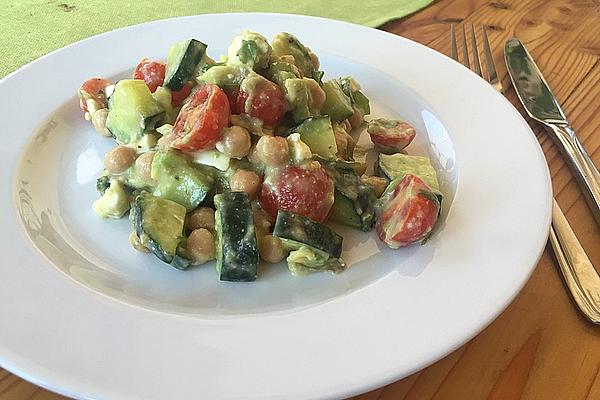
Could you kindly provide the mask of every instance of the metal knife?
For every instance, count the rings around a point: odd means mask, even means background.
[[[513,37],[506,42],[504,52],[506,64],[511,80],[519,98],[529,116],[545,126],[561,149],[574,174],[581,186],[589,206],[598,224],[600,225],[600,173],[591,160],[569,123],[555,96],[549,87],[531,56],[520,40]]]
[[[554,96],[528,52],[518,39],[512,38],[505,43],[505,60],[512,82],[523,105],[530,116],[550,129],[566,156],[578,177],[581,170],[587,171],[579,180],[586,187],[588,200],[593,200],[595,192],[596,202],[590,204],[599,222],[600,208],[597,200],[600,199],[598,188],[598,172],[583,149]],[[553,200],[553,215],[549,238],[566,285],[580,310],[592,323],[600,324],[600,277],[580,244],[555,200]],[[591,185],[585,179],[592,176]]]

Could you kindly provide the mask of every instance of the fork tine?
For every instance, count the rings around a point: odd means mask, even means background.
[[[486,63],[488,74],[488,80],[491,85],[497,90],[501,93],[503,93],[503,89],[501,83],[498,78],[497,72],[495,66],[493,56],[490,47],[485,25],[482,26],[483,38],[483,44]]]
[[[451,38],[451,58],[458,62],[458,57],[457,46],[455,30],[455,24],[451,24],[451,30],[450,34]]]
[[[463,55],[463,65],[469,69],[470,69],[470,65],[467,46],[468,47],[465,33],[464,24],[462,25],[462,29]]]
[[[472,49],[474,68],[474,72],[478,74],[481,77],[483,77],[482,74],[480,61],[478,53],[477,43],[475,31],[473,24],[471,24],[471,33],[472,45]]]

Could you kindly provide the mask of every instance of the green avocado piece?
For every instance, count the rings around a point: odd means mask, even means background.
[[[343,91],[337,80],[331,80],[325,82],[322,87],[326,95],[326,99],[321,109],[321,113],[324,115],[329,115],[332,122],[338,122],[346,119],[353,115],[352,103],[350,99]]]
[[[204,199],[214,184],[214,177],[209,174],[203,169],[192,164],[182,155],[174,150],[161,150],[156,153],[153,159],[151,172],[151,176],[157,183],[153,193],[155,196],[174,201],[182,205],[189,211],[197,207]]]
[[[413,156],[399,153],[389,155],[380,154],[378,158],[378,166],[379,170],[383,175],[391,180],[398,179],[402,179],[405,175],[410,174],[418,176],[431,188],[436,191],[439,191],[439,185],[437,179],[436,172],[431,163],[429,158],[420,156]]]

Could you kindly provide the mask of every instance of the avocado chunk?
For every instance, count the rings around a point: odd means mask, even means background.
[[[130,209],[129,194],[123,184],[118,180],[114,179],[110,179],[108,187],[106,187],[106,180],[102,180],[102,187],[104,191],[101,197],[93,203],[93,209],[96,214],[103,218],[119,219]]]
[[[326,95],[326,99],[321,109],[322,114],[331,116],[331,122],[337,122],[342,121],[353,115],[353,110],[351,100],[343,91],[338,81],[336,80],[331,80],[323,83],[323,89]]]
[[[233,65],[245,65],[252,69],[263,69],[267,68],[272,54],[272,49],[266,38],[262,35],[258,33],[247,30],[235,37],[228,49],[227,62]]]
[[[157,183],[154,189],[153,195],[163,198],[174,201],[182,205],[189,211],[193,210],[203,201],[207,194],[212,188],[214,181],[214,177],[208,174],[206,170],[194,165],[190,162],[181,154],[173,150],[161,150],[155,154],[152,164],[151,176]]]
[[[233,89],[238,88],[247,75],[252,71],[244,65],[214,65],[196,78],[198,82],[210,83],[215,84],[224,89]]]
[[[439,191],[439,186],[435,169],[432,166],[429,158],[420,156],[413,156],[400,153],[390,155],[382,154],[379,155],[377,165],[380,175],[388,178],[392,180],[399,178],[401,180],[406,174],[412,174],[419,177],[432,189]]]
[[[293,35],[289,33],[283,32],[276,35],[273,39],[272,44],[273,54],[278,57],[287,56],[292,56],[295,64],[298,68],[304,77],[313,78],[318,70],[319,66],[318,58],[316,56],[309,48],[305,46]]]
[[[317,82],[309,78],[291,78],[284,81],[284,88],[285,98],[288,106],[291,111],[292,118],[297,122],[300,122],[312,116],[319,116],[320,114],[321,105],[313,98],[313,91],[315,90],[322,91]]]

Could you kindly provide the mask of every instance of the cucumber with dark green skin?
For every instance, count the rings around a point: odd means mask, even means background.
[[[190,39],[185,41],[174,44],[170,49],[167,58],[166,77],[165,75],[164,86],[174,91],[180,90],[192,77],[206,50],[207,45],[195,39]]]
[[[146,192],[142,192],[135,199],[130,210],[130,219],[133,229],[143,246],[147,248],[162,261],[178,269],[186,269],[192,261],[182,256],[182,248],[185,242],[184,225],[186,209],[178,203],[165,199],[158,198]]]
[[[353,216],[358,215],[360,219],[360,224],[359,229],[366,231],[370,231],[375,223],[375,211],[376,197],[373,188],[369,185],[363,182],[355,171],[352,163],[339,160],[324,160],[320,159],[319,161],[333,179],[336,191],[336,200],[339,194],[345,197],[352,202],[356,214],[344,212],[338,208],[346,204],[340,204],[341,200],[337,200],[338,204],[333,212],[333,215],[336,221],[347,225],[357,227]],[[344,215],[348,217],[347,220],[343,218]]]
[[[342,237],[326,226],[303,216],[290,212],[279,210],[274,228],[273,235],[278,237],[283,240],[285,244],[290,244],[294,247],[307,246],[320,250],[328,254],[331,258],[340,259],[342,248]]]
[[[299,133],[302,141],[310,148],[312,153],[317,155],[326,159],[335,157],[338,151],[330,118],[327,114],[326,116],[311,117],[306,119],[300,124],[294,128],[290,128],[286,133],[286,136],[293,133]]]
[[[155,99],[144,81],[133,79],[125,79],[118,82],[115,86],[114,93],[110,96],[109,105],[109,111],[106,122],[106,126],[116,140],[122,144],[126,144],[139,142],[145,134],[161,124],[165,116],[165,111]]]
[[[250,199],[245,192],[225,192],[214,196],[214,203],[216,208],[215,221],[215,228],[217,233],[216,256],[217,260],[216,267],[220,275],[220,280],[227,281],[254,281],[257,276],[257,267],[259,259],[257,242]]]
[[[349,226],[358,229],[362,229],[362,220],[355,210],[353,202],[342,194],[337,190],[335,190],[334,201],[328,216],[328,220]]]

